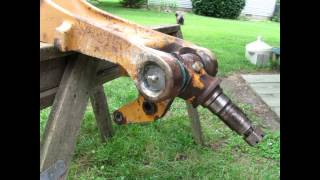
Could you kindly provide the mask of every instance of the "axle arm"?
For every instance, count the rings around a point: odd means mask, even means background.
[[[195,107],[202,105],[218,116],[227,125],[233,130],[244,137],[247,143],[254,145],[262,139],[263,135],[261,130],[253,127],[245,114],[224,95],[219,85],[220,81],[216,76],[218,68],[217,60],[213,54],[207,49],[195,45],[187,41],[152,30],[128,21],[103,11],[93,6],[84,0],[42,0],[40,3],[40,39],[42,42],[51,43],[61,51],[74,51],[117,64],[121,67],[124,76],[128,76],[133,80],[139,92],[139,96],[137,100],[122,107],[114,112],[114,119],[119,124],[149,122],[162,117],[166,113],[175,97],[179,97],[184,99]]]

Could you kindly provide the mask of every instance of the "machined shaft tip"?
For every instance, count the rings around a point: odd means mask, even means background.
[[[264,135],[261,129],[253,127],[250,121],[240,108],[238,107],[225,95],[220,87],[217,87],[214,91],[211,96],[203,105],[204,107],[208,108],[211,112],[215,114],[230,128],[239,134],[243,136],[245,140],[249,145],[254,146],[261,141]]]
[[[244,138],[247,143],[252,146],[255,146],[257,144],[263,139],[264,135],[263,131],[260,128],[256,127],[257,128],[253,128],[249,131],[251,132],[246,135],[245,136]]]

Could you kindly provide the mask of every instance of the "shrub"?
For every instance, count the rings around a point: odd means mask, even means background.
[[[233,19],[237,18],[240,14],[245,5],[245,0],[192,0],[193,8],[193,10],[196,14],[208,16],[222,18],[226,18]]]
[[[280,22],[280,0],[278,0],[276,4],[273,17],[272,16],[271,20],[276,22]]]
[[[280,17],[276,15],[274,15],[273,17],[272,15],[271,21],[278,22],[280,22]]]
[[[146,1],[147,0],[121,0],[120,2],[123,7],[136,8],[138,8],[142,6]]]

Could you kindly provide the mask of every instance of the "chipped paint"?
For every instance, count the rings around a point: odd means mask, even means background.
[[[197,88],[202,89],[204,88],[204,83],[202,82],[199,74],[193,74],[192,85],[192,86]]]

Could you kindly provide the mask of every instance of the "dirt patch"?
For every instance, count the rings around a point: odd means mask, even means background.
[[[214,143],[210,144],[211,149],[214,151],[219,151],[221,147],[223,147],[226,143],[225,144],[225,139],[221,139],[223,140],[220,140]]]
[[[273,131],[281,129],[280,128],[280,119],[276,114],[276,113],[271,110],[262,100],[250,87],[240,75],[241,74],[236,74],[229,76],[222,79],[223,80],[221,84],[221,86],[226,93],[231,96],[232,100],[237,103],[242,103],[251,104],[253,108],[252,110],[254,114],[263,120],[261,126],[265,128],[269,129]]]
[[[175,160],[176,161],[182,161],[187,159],[187,155],[178,153],[177,155],[176,153]]]

